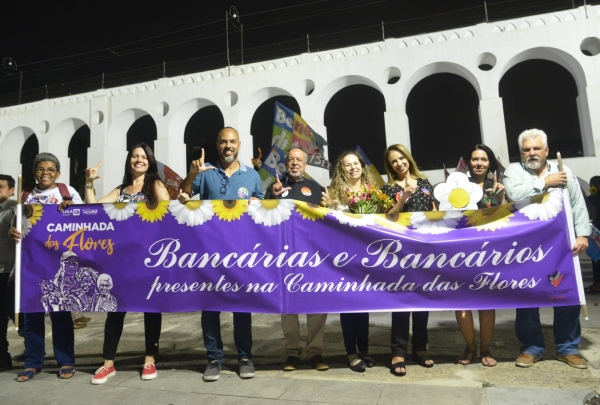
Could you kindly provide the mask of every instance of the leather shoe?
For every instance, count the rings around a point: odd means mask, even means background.
[[[292,356],[288,356],[285,361],[283,368],[282,366],[283,371],[292,371],[296,370],[300,360],[298,357]]]
[[[534,364],[533,363],[537,362],[541,359],[539,358],[531,355],[527,353],[521,353],[521,355],[516,359],[515,364],[516,366],[526,368],[530,367]]]
[[[571,366],[575,368],[582,369],[587,369],[588,367],[587,362],[578,354],[570,354],[568,355],[557,355],[557,360],[566,363]]]
[[[328,364],[324,361],[321,355],[315,355],[309,359],[310,364],[318,371],[324,371],[329,369],[329,368]]]

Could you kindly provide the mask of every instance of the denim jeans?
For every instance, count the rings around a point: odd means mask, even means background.
[[[52,324],[52,335],[54,355],[59,366],[75,366],[74,345],[74,336],[73,321],[71,316],[71,312],[51,312],[50,317]],[[37,312],[35,313],[26,313],[24,317],[25,344],[26,348],[25,357],[25,368],[31,368],[40,369],[43,367],[45,354],[45,327],[44,312]]]
[[[220,312],[214,311],[202,311],[201,321],[204,343],[207,350],[208,362],[215,360],[221,365],[223,358],[223,342],[221,337],[220,324]],[[246,358],[251,359],[252,340],[251,317],[251,313],[245,313],[233,312],[234,334],[234,340],[238,353],[237,359],[239,361]]]
[[[553,325],[554,339],[556,346],[557,354],[562,355],[576,354],[581,340],[581,329],[579,317],[581,306],[560,306],[554,307],[554,320]],[[535,357],[541,357],[545,351],[545,344],[540,319],[539,308],[516,309],[515,330],[518,338],[522,345],[521,352],[530,354]]]

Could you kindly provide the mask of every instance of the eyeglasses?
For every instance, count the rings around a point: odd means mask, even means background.
[[[42,174],[47,173],[51,175],[55,174],[57,171],[57,169],[51,167],[49,168],[45,168],[39,167],[36,169],[36,173],[38,174]]]
[[[227,177],[222,177],[221,180],[221,185],[220,192],[221,194],[225,194],[226,192],[226,187],[228,179]]]

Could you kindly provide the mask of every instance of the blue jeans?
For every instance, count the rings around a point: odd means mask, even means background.
[[[71,312],[50,312],[50,316],[52,323],[52,334],[54,355],[59,366],[75,366],[74,345],[74,336],[73,321],[71,316]],[[44,312],[37,312],[35,313],[26,313],[24,317],[25,347],[26,345],[25,360],[25,368],[31,368],[40,369],[43,367],[45,354],[45,329]]]
[[[575,306],[560,306],[554,307],[554,320],[553,325],[554,339],[558,355],[564,355],[577,354],[579,345],[581,340],[581,329],[579,317],[581,307],[577,305]],[[535,357],[541,357],[545,351],[545,344],[540,319],[539,308],[516,309],[515,330],[518,338],[522,345],[521,350],[522,353],[527,353]]]
[[[220,312],[212,311],[202,311],[201,321],[204,343],[207,350],[207,356],[209,362],[216,360],[221,365],[223,358],[223,342],[221,337],[220,324]],[[252,341],[251,318],[251,313],[243,313],[233,312],[234,330],[234,339],[235,345],[238,351],[237,361],[251,358]]]

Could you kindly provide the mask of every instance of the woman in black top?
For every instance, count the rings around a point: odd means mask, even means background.
[[[382,187],[383,192],[397,201],[396,205],[387,214],[403,212],[433,211],[437,210],[434,202],[432,186],[424,174],[420,172],[410,152],[403,145],[398,144],[388,147],[384,154],[385,167],[389,182]],[[410,318],[411,312],[392,312],[391,343],[392,357],[391,373],[397,376],[402,376],[406,375],[405,359],[407,352]],[[428,311],[412,312],[413,323],[412,354],[413,359],[417,364],[428,368],[433,367],[434,362],[427,354],[428,333],[427,335]]]
[[[482,209],[505,204],[505,190],[503,185],[497,181],[497,174],[498,164],[494,154],[488,146],[477,144],[464,159],[469,167],[470,181],[479,185],[483,191],[483,197],[478,203],[478,208]],[[462,354],[456,359],[459,364],[468,365],[477,354],[477,345],[475,340],[474,323],[471,311],[456,311],[457,323],[466,342],[466,347]],[[480,349],[482,366],[490,367],[496,366],[497,362],[490,353],[489,346],[493,335],[495,323],[495,310],[479,310],[480,334],[481,345]]]

